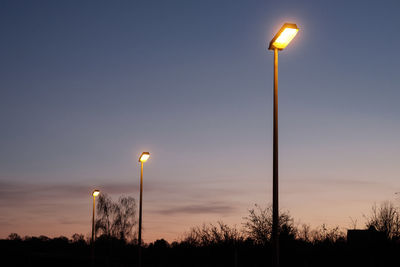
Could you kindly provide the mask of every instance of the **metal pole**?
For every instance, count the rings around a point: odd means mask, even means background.
[[[142,265],[142,240],[141,236],[142,224],[142,202],[143,184],[143,162],[141,162],[141,166],[140,185],[140,197],[139,216],[139,227],[138,238],[138,242],[139,248],[138,246],[139,253],[138,257],[139,263],[139,267],[143,266]]]
[[[92,222],[92,243],[94,243],[94,236],[95,220],[95,196],[93,196],[93,207]]]
[[[92,266],[94,266],[94,243],[95,239],[94,241],[95,236],[94,232],[95,224],[95,196],[93,196],[93,206],[92,223],[92,230],[91,247],[91,254]]]
[[[279,202],[278,193],[278,49],[274,48],[274,104],[273,127],[273,220],[272,231],[273,263],[273,267],[279,267],[279,211],[278,200]]]

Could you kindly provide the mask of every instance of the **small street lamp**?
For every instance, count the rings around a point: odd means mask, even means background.
[[[92,231],[91,246],[92,266],[94,266],[94,251],[95,233],[95,199],[100,193],[100,191],[96,189],[92,192],[93,200],[93,206],[92,223]]]
[[[95,240],[95,201],[96,195],[97,197],[100,193],[100,191],[96,189],[97,190],[94,190],[92,194],[93,198],[93,207],[92,224],[92,238],[91,240],[93,244]]]
[[[139,228],[138,235],[139,255],[139,267],[143,266],[142,265],[142,239],[141,235],[142,227],[142,205],[143,185],[143,163],[147,161],[149,159],[150,155],[150,153],[148,152],[143,152],[139,158],[139,162],[141,163],[140,185],[140,195],[139,214]]]

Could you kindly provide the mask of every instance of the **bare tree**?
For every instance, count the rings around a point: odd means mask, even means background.
[[[133,227],[137,223],[135,218],[136,214],[136,203],[134,198],[130,197],[120,197],[115,208],[115,215],[116,213],[114,224],[115,230],[115,234],[119,236],[120,240],[121,239],[127,240],[126,239],[131,236]]]
[[[270,204],[267,208],[263,208],[256,204],[254,209],[250,209],[248,217],[244,217],[245,222],[243,224],[246,232],[249,237],[259,244],[265,244],[269,242],[271,238],[272,228],[272,207]],[[290,215],[288,211],[279,213],[279,230],[280,234],[285,236],[294,238],[297,232],[297,230],[294,224],[294,219]]]
[[[310,225],[306,224],[302,224],[300,230],[298,232],[297,237],[302,240],[306,242],[310,242],[311,240],[311,229]]]
[[[80,234],[76,233],[72,235],[71,242],[74,243],[85,243],[85,239],[83,234]]]
[[[199,226],[191,228],[184,236],[181,242],[183,242],[193,246],[206,246],[216,244],[234,244],[240,241],[243,241],[244,238],[240,231],[235,227],[231,227],[224,223],[220,221],[215,225],[213,224],[203,224],[200,228]]]
[[[12,233],[8,236],[8,240],[20,241],[23,239],[16,233]]]
[[[99,232],[104,235],[124,240],[132,239],[133,235],[132,229],[135,224],[136,226],[136,203],[134,198],[130,197],[123,196],[119,198],[117,202],[113,202],[111,198],[107,194],[101,193],[98,199],[97,206],[96,233]]]
[[[321,242],[325,242],[334,243],[340,239],[345,239],[345,234],[340,230],[338,226],[332,228],[328,228],[326,224],[322,224],[321,226],[311,231],[311,241],[315,243]]]
[[[101,193],[98,198],[97,203],[97,217],[95,225],[96,234],[99,230],[103,235],[110,236],[111,236],[112,228],[113,217],[115,208],[115,204],[112,201],[111,197],[110,197],[105,193]]]
[[[357,219],[353,219],[352,217],[349,217],[351,221],[351,228],[353,229],[357,229]]]
[[[396,209],[392,203],[388,201],[384,201],[378,208],[376,204],[374,204],[371,209],[371,215],[367,218],[366,227],[368,228],[373,227],[377,230],[385,233],[386,237],[389,239],[391,239],[400,237],[400,213],[398,209]]]

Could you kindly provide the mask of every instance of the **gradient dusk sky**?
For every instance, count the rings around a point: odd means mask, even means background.
[[[220,220],[240,227],[244,217],[255,203],[265,206],[272,201],[272,98],[273,52],[266,50],[269,41],[284,22],[296,23],[301,28],[295,39],[279,56],[280,208],[290,211],[297,223],[308,223],[314,227],[325,223],[329,226],[351,227],[351,220],[357,220],[359,229],[364,226],[363,214],[368,214],[372,204],[387,200],[400,204],[394,193],[400,190],[400,36],[399,1],[208,1],[0,1],[0,124],[0,238],[17,231],[20,235],[70,236],[74,233],[89,234],[91,229],[91,192],[95,187],[117,199],[121,194],[139,198],[138,186],[140,167],[137,161],[141,151],[149,151],[151,156],[144,169],[143,239],[146,243],[162,237],[172,242],[192,226]]]

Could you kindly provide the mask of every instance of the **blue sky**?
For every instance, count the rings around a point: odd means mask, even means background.
[[[394,192],[399,191],[398,181],[400,152],[399,63],[399,4],[395,1],[322,1],[83,1],[53,2],[3,1],[0,5],[0,71],[1,75],[0,122],[2,126],[0,133],[0,220],[1,236],[10,233],[59,235],[90,231],[90,192],[95,186],[116,197],[122,194],[138,197],[138,157],[142,151],[149,151],[152,155],[145,167],[144,223],[147,228],[144,234],[145,241],[163,237],[172,240],[191,226],[220,219],[238,226],[253,204],[267,205],[272,200],[272,52],[265,50],[269,41],[284,22],[295,22],[301,30],[289,47],[279,54],[280,155],[281,207],[289,210],[296,219],[304,223],[349,226],[351,217],[361,222],[373,203],[394,199]]]

